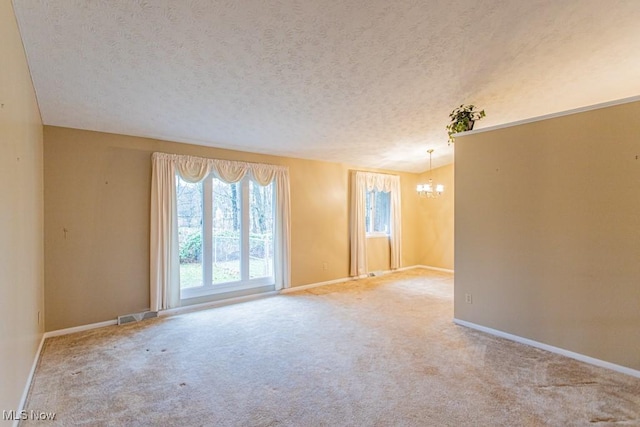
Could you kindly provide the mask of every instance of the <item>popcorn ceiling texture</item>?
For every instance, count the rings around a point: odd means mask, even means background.
[[[52,125],[150,137],[256,152],[350,163],[355,165],[419,172],[428,169],[427,148],[435,148],[434,167],[452,161],[453,148],[446,145],[448,113],[460,103],[474,103],[487,110],[487,116],[476,128],[518,120],[640,94],[640,39],[637,28],[640,17],[640,2],[633,0],[534,1],[530,0],[431,1],[397,0],[316,1],[288,0],[254,1],[165,0],[159,1],[14,0],[15,8],[45,125]]]

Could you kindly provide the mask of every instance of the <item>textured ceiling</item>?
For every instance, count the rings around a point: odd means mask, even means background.
[[[434,167],[452,161],[453,147],[448,147],[445,128],[450,110],[462,103],[473,103],[485,109],[488,116],[476,125],[481,128],[640,94],[640,1],[594,0],[435,0],[429,1],[393,0],[255,0],[13,0],[43,118],[44,124],[174,140],[241,150],[349,163],[361,166],[418,172],[428,169],[427,149],[434,148]]]

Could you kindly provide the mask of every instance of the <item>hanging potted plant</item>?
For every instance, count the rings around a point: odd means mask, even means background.
[[[474,105],[462,105],[452,111],[449,116],[452,121],[446,126],[449,138],[449,144],[454,143],[454,134],[461,132],[472,130],[474,125],[475,121],[485,117],[485,110],[476,111]]]

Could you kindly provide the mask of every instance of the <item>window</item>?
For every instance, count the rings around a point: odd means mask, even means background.
[[[390,193],[374,190],[366,192],[366,224],[365,224],[367,236],[388,236],[390,231],[389,223],[390,213]]]
[[[150,307],[154,312],[212,300],[238,297],[250,294],[273,291],[290,287],[291,273],[289,172],[288,167],[268,164],[214,159],[155,152],[152,156],[150,235]],[[364,196],[360,209],[364,212]],[[236,184],[227,184],[238,180],[242,180]]]
[[[184,299],[274,285],[274,185],[260,186],[246,177],[238,183],[226,183],[212,176],[197,184],[188,183],[177,176],[176,184],[178,219],[180,273],[180,297]]]

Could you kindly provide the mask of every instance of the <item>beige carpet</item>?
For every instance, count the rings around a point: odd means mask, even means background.
[[[25,422],[21,425],[156,426],[528,426],[640,425],[640,380],[452,324],[453,276],[418,269],[386,276],[330,286],[189,314],[47,339],[25,409],[57,412],[56,422]]]

